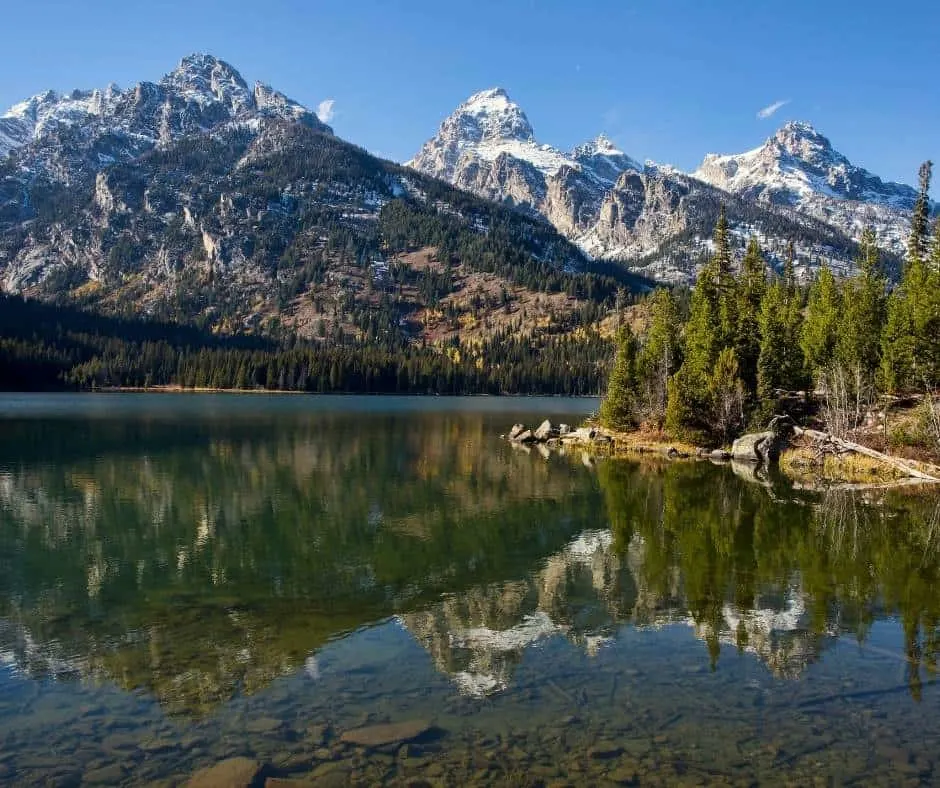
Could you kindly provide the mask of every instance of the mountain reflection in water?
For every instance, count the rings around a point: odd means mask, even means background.
[[[285,413],[260,411],[235,418],[28,418],[4,420],[0,462],[0,660],[11,680],[114,686],[157,701],[165,714],[195,723],[282,680],[332,686],[339,643],[368,643],[370,627],[384,639],[394,626],[419,646],[455,697],[479,703],[540,682],[518,674],[528,659],[555,659],[561,644],[584,656],[583,676],[609,652],[627,670],[619,645],[645,632],[668,653],[681,631],[697,639],[701,667],[719,673],[735,653],[764,665],[762,681],[799,680],[847,636],[902,669],[907,694],[917,702],[936,677],[940,609],[940,497],[908,487],[892,491],[810,493],[750,483],[712,464],[601,462],[593,468],[580,457],[516,452],[498,437],[514,416],[480,410],[377,412],[293,409]],[[877,622],[897,623],[891,641],[868,642]],[[657,661],[641,648],[631,670],[657,671]],[[572,687],[552,680],[563,699],[575,697]],[[388,687],[381,703],[394,705],[395,689]],[[407,651],[409,669],[420,670],[415,652]]]

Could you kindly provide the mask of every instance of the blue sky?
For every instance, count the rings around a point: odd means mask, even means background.
[[[540,140],[566,149],[604,130],[630,155],[693,169],[706,152],[738,152],[755,147],[787,119],[809,120],[852,160],[889,179],[914,182],[918,164],[927,157],[940,161],[940,3],[923,1],[883,3],[870,0],[791,0],[785,3],[756,0],[631,0],[430,2],[426,0],[262,0],[128,2],[35,0],[8,4],[3,13],[4,43],[0,71],[0,107],[51,87],[61,90],[156,80],[187,53],[205,50],[230,62],[251,82],[260,78],[310,107],[333,98],[336,133],[384,156],[400,160],[410,156],[459,102],[478,89],[500,85],[526,110]],[[777,102],[788,101],[770,117],[758,119],[758,111]]]

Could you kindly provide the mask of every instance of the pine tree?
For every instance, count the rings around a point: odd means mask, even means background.
[[[940,276],[933,273],[932,260],[928,262],[928,255],[931,251],[928,232],[929,204],[928,194],[932,170],[932,162],[928,161],[921,166],[919,174],[920,188],[912,219],[906,264],[899,284],[889,297],[886,323],[882,339],[882,376],[885,387],[890,391],[909,391],[934,388],[940,381]]]
[[[695,433],[707,429],[705,416],[710,409],[708,385],[714,362],[723,345],[720,327],[720,293],[718,285],[718,267],[715,255],[706,262],[700,272],[691,296],[690,315],[683,332],[683,359],[681,367],[669,383],[665,424],[667,431],[673,434],[692,437]]]
[[[841,301],[838,286],[829,267],[824,265],[810,289],[805,316],[801,333],[800,342],[808,366],[814,375],[829,365],[834,355],[840,317]]]
[[[711,405],[711,432],[724,443],[729,442],[744,423],[744,401],[745,395],[744,386],[739,375],[739,368],[733,347],[727,347],[720,352],[709,380],[709,393]]]
[[[613,369],[610,376],[607,392],[599,413],[599,419],[602,425],[614,429],[626,430],[636,426],[636,362],[637,344],[636,339],[628,324],[623,324],[618,332],[617,349]]]
[[[843,286],[842,314],[835,351],[836,360],[851,370],[857,370],[867,378],[871,378],[879,367],[881,356],[881,340],[886,318],[886,281],[880,265],[880,257],[873,228],[866,228],[861,239],[858,274],[847,280]]]
[[[713,257],[716,265],[717,284],[720,289],[733,278],[733,262],[730,248],[729,231],[725,207],[723,203],[719,210],[719,216],[714,230],[713,239],[715,250]]]
[[[661,288],[656,290],[649,300],[649,324],[644,343],[637,357],[637,374],[645,417],[661,428],[665,417],[669,381],[681,363],[680,331],[681,323],[676,301],[671,291]]]
[[[758,373],[757,369],[761,346],[760,328],[762,303],[766,290],[766,269],[761,249],[756,239],[752,238],[749,242],[742,266],[741,278],[737,290],[737,321],[735,342],[734,346],[739,367],[740,377],[750,398],[756,394]]]
[[[929,190],[932,174],[933,163],[928,160],[919,167],[919,189],[912,216],[907,258],[908,264],[912,264],[915,260],[926,261],[928,253],[929,209]]]
[[[724,347],[733,343],[736,337],[737,320],[736,316],[737,298],[737,281],[734,274],[734,263],[732,255],[725,207],[722,203],[713,238],[715,251],[711,260],[715,293],[715,304],[718,321],[718,331],[720,346]]]
[[[757,394],[766,414],[774,409],[775,391],[780,388],[789,388],[791,383],[787,378],[787,313],[786,284],[775,280],[769,287],[761,305],[760,322],[760,351],[757,368]]]
[[[931,246],[930,263],[931,274],[940,275],[940,216],[938,216],[933,225],[933,234]]]
[[[796,255],[794,242],[792,240],[788,242],[784,266],[783,278],[788,300],[796,298],[798,294],[797,282],[795,272],[795,259]]]

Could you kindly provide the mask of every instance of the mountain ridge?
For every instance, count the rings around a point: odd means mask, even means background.
[[[832,224],[857,239],[868,224],[874,227],[880,246],[897,254],[903,253],[909,228],[909,217],[917,197],[917,190],[904,184],[887,182],[865,169],[853,164],[833,147],[830,140],[805,121],[789,121],[759,147],[740,154],[708,154],[693,176],[719,188],[765,204],[789,206]]]
[[[234,68],[214,56],[188,56],[159,83],[64,94],[50,93],[20,104],[7,118],[29,124],[31,137],[0,162],[0,291],[123,317],[190,324],[219,335],[250,334],[337,348],[380,347],[389,358],[406,357],[415,346],[426,356],[468,338],[482,354],[508,332],[535,349],[580,330],[572,345],[603,355],[607,344],[597,331],[620,287],[647,286],[617,266],[593,263],[538,215],[481,199],[441,181],[379,158],[340,138],[308,110],[272,88],[258,84],[252,89]],[[162,127],[168,105],[172,119]]]
[[[638,273],[665,281],[692,281],[705,252],[717,211],[700,209],[725,199],[733,209],[729,218],[742,237],[753,232],[768,243],[772,257],[796,239],[799,267],[808,275],[825,260],[837,270],[851,269],[857,242],[870,216],[862,217],[854,204],[833,220],[834,209],[807,210],[794,200],[758,199],[726,182],[649,161],[643,164],[620,150],[603,134],[567,153],[538,141],[524,111],[502,87],[477,92],[444,119],[437,132],[406,165],[492,200],[504,201],[546,219],[591,258],[617,260]],[[887,253],[900,254],[904,218],[900,209],[882,204],[874,217]],[[843,170],[873,187],[884,182],[838,157]],[[906,187],[895,187],[911,205]]]

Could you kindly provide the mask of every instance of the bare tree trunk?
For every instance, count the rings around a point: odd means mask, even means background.
[[[911,466],[902,460],[882,453],[856,443],[849,442],[820,431],[795,427],[794,432],[797,436],[804,435],[819,443],[828,444],[835,448],[845,452],[854,452],[877,460],[897,469],[911,477],[932,482],[940,482],[940,478],[924,473]]]

